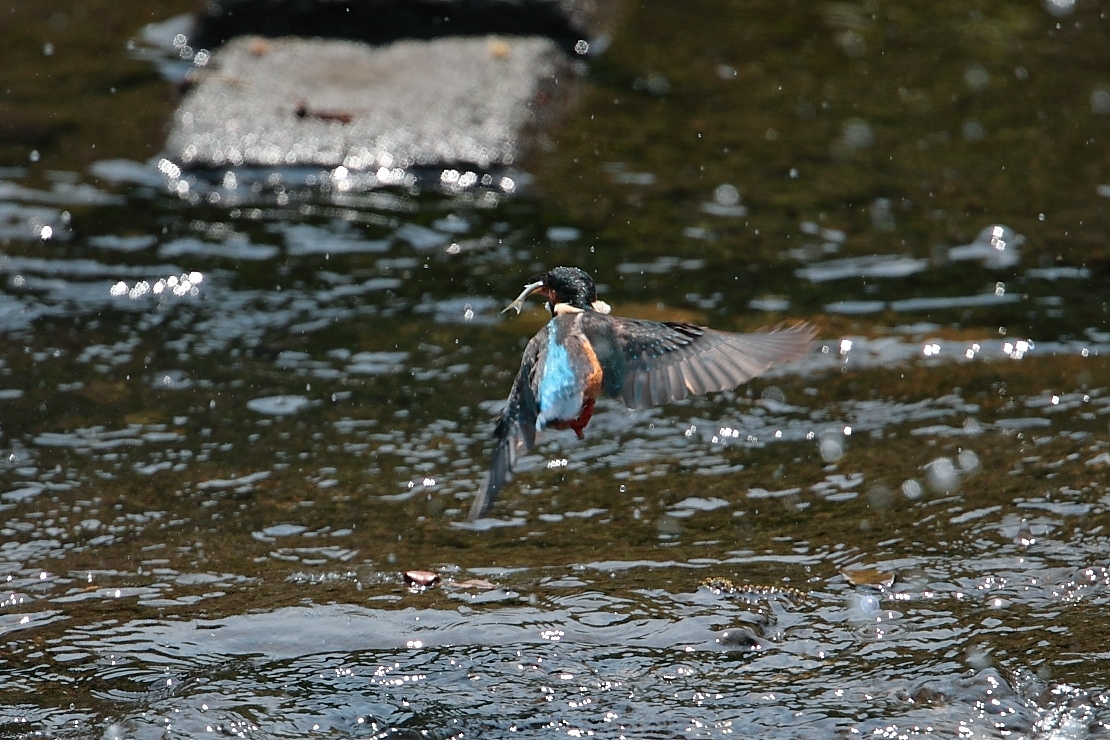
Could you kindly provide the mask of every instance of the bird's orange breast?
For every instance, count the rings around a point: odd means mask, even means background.
[[[603,375],[603,371],[597,355],[588,339],[583,336],[582,341],[583,352],[588,368],[588,373],[584,382],[583,393],[584,398],[591,400],[596,400],[600,394],[602,386]]]

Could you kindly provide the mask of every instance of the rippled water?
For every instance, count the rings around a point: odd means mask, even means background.
[[[34,103],[0,146],[0,635],[0,733],[5,737],[726,737],[1110,737],[1110,419],[1106,175],[1099,147],[1110,109],[1091,51],[1104,48],[1106,18],[1098,5],[943,4],[920,10],[835,4],[802,10],[755,2],[739,6],[631,8],[588,76],[582,98],[524,172],[407,173],[391,188],[346,171],[183,172],[157,154],[168,92],[141,46],[125,47],[150,17],[120,3],[119,37],[96,40],[76,9],[53,9],[8,42],[30,66],[11,68],[9,86]],[[545,319],[538,305],[518,317],[498,314],[532,273],[560,262],[590,269],[616,313],[744,330],[807,318],[821,327],[815,353],[737,391],[642,412],[602,402],[583,442],[552,432],[525,458],[489,521],[464,523],[486,464],[490,432],[526,341]],[[70,122],[42,140],[28,122],[41,113]],[[405,571],[434,570],[441,580],[429,589],[406,585]],[[78,62],[99,43],[108,73]],[[100,101],[105,73],[120,97]],[[73,99],[55,97],[62,78]]]

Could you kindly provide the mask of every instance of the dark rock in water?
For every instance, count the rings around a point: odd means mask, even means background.
[[[589,40],[599,34],[601,8],[613,4],[598,0],[209,0],[198,21],[194,36],[190,41],[195,48],[214,48],[237,36],[248,35],[342,38],[380,44],[407,38],[424,39],[460,35],[498,35],[543,36],[554,40],[569,52],[580,39]]]
[[[549,38],[504,36],[460,37],[401,41],[378,47],[345,40],[269,39],[239,36],[215,53],[199,73],[177,112],[167,143],[167,156],[186,167],[291,166],[347,167],[350,171],[467,165],[484,170],[509,165],[522,153],[531,130],[567,96],[572,78],[570,58]]]

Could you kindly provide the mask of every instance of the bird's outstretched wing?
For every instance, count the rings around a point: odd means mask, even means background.
[[[614,383],[606,383],[631,408],[646,408],[695,395],[731,389],[765,372],[774,365],[799,358],[809,352],[815,335],[814,327],[807,323],[773,331],[742,334],[718,331],[680,322],[657,322],[605,316],[610,323],[617,343],[622,350],[619,391]]]
[[[538,405],[534,390],[536,386],[533,375],[537,367],[542,367],[547,348],[549,327],[545,326],[530,341],[525,350],[520,369],[515,379],[505,407],[497,421],[494,433],[495,445],[488,474],[472,505],[468,518],[472,522],[487,513],[499,494],[512,479],[513,471],[518,454],[527,452],[535,445]]]

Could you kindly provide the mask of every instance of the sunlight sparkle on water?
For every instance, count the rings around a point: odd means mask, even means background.
[[[403,185],[408,184],[412,177],[404,168],[398,167],[381,167],[375,172],[375,176],[379,183],[383,185]]]
[[[168,159],[162,158],[158,163],[157,167],[160,172],[167,177],[173,179],[179,178],[182,173],[180,167]]]
[[[134,285],[130,285],[125,281],[119,281],[112,285],[109,290],[110,295],[114,297],[126,296],[134,301],[148,294],[159,296],[169,293],[179,297],[188,295],[195,296],[199,294],[199,287],[204,279],[203,273],[195,271],[177,276],[170,276],[158,279],[153,285],[144,280],[137,281]]]
[[[474,187],[479,181],[478,175],[472,171],[465,171],[461,172],[455,169],[447,169],[441,172],[440,181],[443,186],[450,188],[465,189]]]
[[[953,261],[974,260],[981,262],[986,268],[999,269],[1014,266],[1020,262],[1020,253],[1019,249],[1025,240],[1024,236],[1001,224],[994,224],[983,229],[972,242],[948,249],[948,258]],[[977,124],[980,132],[982,127]]]
[[[1015,360],[1022,359],[1027,352],[1031,351],[1034,347],[1033,342],[1026,340],[1017,340],[1016,342],[1005,342],[1002,348],[1004,354]]]

